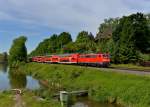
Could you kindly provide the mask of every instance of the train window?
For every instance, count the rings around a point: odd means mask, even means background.
[[[91,58],[91,56],[89,55],[84,56],[87,58]]]
[[[80,58],[86,58],[86,56],[84,55],[80,55]]]
[[[96,58],[98,56],[96,55],[89,55],[89,58]]]
[[[108,58],[109,56],[110,55],[104,54],[103,53],[103,57]]]
[[[98,56],[96,55],[80,55],[80,58],[96,58]]]

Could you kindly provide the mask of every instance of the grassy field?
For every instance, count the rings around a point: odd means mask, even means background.
[[[60,107],[59,103],[52,100],[49,101],[45,100],[40,100],[39,98],[35,97],[34,93],[29,91],[24,91],[22,97],[22,101],[24,106],[27,107]],[[17,107],[15,106],[16,102],[14,99],[14,97],[15,93],[8,91],[4,91],[6,92],[1,92],[0,95],[0,107]]]
[[[148,77],[125,74],[121,74],[113,72],[104,72],[98,69],[88,68],[79,66],[65,65],[57,65],[43,64],[33,63],[29,63],[20,68],[36,78],[46,81],[48,81],[46,83],[49,88],[49,90],[56,90],[54,91],[65,90],[69,91],[76,90],[82,90],[84,89],[89,90],[89,94],[91,99],[102,102],[108,102],[120,104],[125,106],[126,107],[150,107],[150,78]],[[55,89],[50,89],[53,87]],[[45,92],[47,96],[48,94],[47,93]]]
[[[111,64],[112,69],[113,68],[117,68],[128,69],[135,70],[146,71],[150,71],[150,67],[145,67],[131,64]]]

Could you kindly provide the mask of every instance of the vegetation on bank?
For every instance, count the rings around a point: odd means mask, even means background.
[[[23,105],[25,105],[25,107],[60,107],[60,104],[57,102],[53,100],[47,101],[49,100],[41,99],[39,96],[39,98],[35,96],[33,92],[27,91],[23,91],[23,95],[22,93],[21,98]],[[15,97],[15,93],[11,91],[12,92],[8,91],[3,91],[5,92],[0,92],[0,100],[1,104],[0,102],[0,107],[15,107],[16,103]]]
[[[149,107],[150,105],[150,99],[149,101],[150,95],[150,90],[149,92],[150,86],[150,78],[148,77],[134,75],[115,73],[117,72],[105,72],[100,70],[102,69],[96,69],[78,66],[66,65],[45,64],[31,63],[29,63],[24,66],[21,66],[20,69],[25,71],[26,73],[31,75],[41,80],[45,81],[45,84],[47,84],[47,91],[41,91],[41,93],[45,98],[49,98],[52,94],[56,93],[60,90],[65,90],[69,91],[76,90],[82,90],[84,89],[89,90],[89,94],[90,98],[96,100],[96,101],[105,102],[115,103],[123,105],[127,107],[129,106],[132,107]]]

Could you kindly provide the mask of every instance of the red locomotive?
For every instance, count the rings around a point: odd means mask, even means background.
[[[59,63],[72,64],[87,65],[104,67],[108,67],[110,64],[110,55],[105,53],[104,55],[104,53],[94,54],[80,54],[76,53],[78,54],[68,54],[58,55],[42,56],[36,56],[32,57],[31,61],[34,62],[49,63]]]

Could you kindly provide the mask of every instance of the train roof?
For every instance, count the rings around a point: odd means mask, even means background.
[[[67,53],[65,54],[56,54],[46,55],[42,55],[29,57],[29,58],[36,57],[42,57],[49,56],[47,57],[58,56],[63,56],[61,57],[66,56],[68,56],[77,54],[82,55],[91,55],[104,54],[110,54],[108,53]]]

